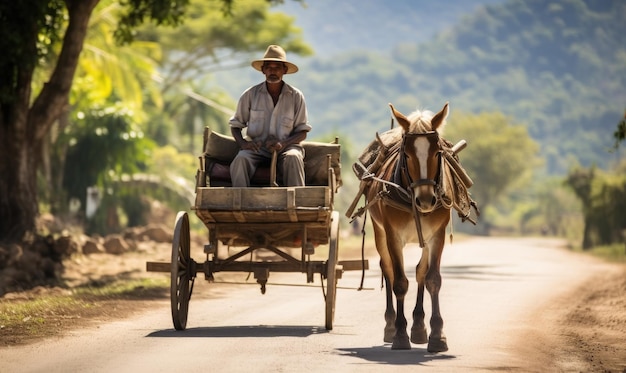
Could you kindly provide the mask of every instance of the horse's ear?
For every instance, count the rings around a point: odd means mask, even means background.
[[[396,110],[393,104],[389,103],[393,116],[395,117],[399,124],[401,126],[405,129],[404,130],[408,132],[410,128],[410,122],[406,117],[406,116]]]
[[[449,111],[449,102],[446,102],[444,106],[441,111],[434,115],[432,119],[431,120],[431,128],[434,132],[438,127],[445,122],[446,117],[447,118]]]

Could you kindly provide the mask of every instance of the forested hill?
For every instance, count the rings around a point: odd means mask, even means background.
[[[498,110],[514,116],[518,122],[526,124],[532,136],[540,142],[550,171],[565,171],[574,157],[586,165],[594,163],[606,165],[605,160],[613,158],[606,152],[613,142],[612,134],[626,106],[626,2],[618,0],[595,1],[591,0],[529,1],[516,0],[500,5],[487,7],[427,44],[397,48],[393,56],[400,64],[409,68],[411,76],[437,77],[443,81],[426,84],[414,84],[405,91],[433,90],[442,100],[449,99],[462,109],[475,111],[484,110]]]
[[[274,9],[295,16],[297,25],[303,29],[303,37],[314,47],[316,56],[325,57],[360,49],[388,53],[396,44],[408,42],[414,43],[427,41],[440,31],[454,25],[464,16],[487,4],[501,3],[506,0],[411,0],[375,1],[349,0],[345,1],[329,0],[304,0],[304,3],[298,1],[288,0]]]
[[[355,35],[353,44],[347,39],[340,44],[345,51],[327,56],[319,54],[300,63],[300,72],[285,79],[305,92],[315,136],[332,132],[360,147],[370,141],[376,131],[384,130],[389,124],[388,102],[393,102],[400,110],[407,112],[417,108],[437,110],[448,100],[451,104],[453,121],[455,111],[473,112],[498,111],[510,116],[513,122],[527,126],[531,135],[540,143],[548,173],[563,174],[577,161],[586,167],[592,164],[607,166],[619,156],[608,152],[613,143],[613,134],[626,106],[626,0],[508,0],[471,8],[471,12],[451,25],[438,30],[429,40],[410,42],[394,33],[399,27],[377,22],[370,25],[381,38],[386,37],[393,47],[389,53],[374,49],[363,50],[361,36]],[[235,98],[250,81],[241,75],[230,81]],[[334,2],[328,13],[341,12],[343,2]],[[422,14],[411,27],[418,30],[427,14]],[[410,22],[405,16],[387,22]],[[381,6],[379,14],[385,14],[385,2],[375,2]],[[412,0],[403,0],[403,4],[415,4]],[[305,9],[297,14],[306,18]],[[363,11],[376,11],[363,6]],[[325,20],[318,19],[322,28]],[[417,14],[421,8],[416,3]],[[253,75],[255,81],[262,77]]]

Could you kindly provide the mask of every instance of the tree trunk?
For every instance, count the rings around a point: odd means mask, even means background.
[[[20,241],[28,234],[34,232],[38,213],[37,182],[37,172],[42,144],[53,124],[66,108],[73,79],[86,35],[89,19],[94,8],[100,0],[65,0],[68,10],[69,22],[56,66],[49,80],[29,109],[33,68],[28,66],[10,66],[17,71],[14,100],[2,103],[0,110],[0,241]],[[35,26],[32,43],[23,47],[32,49],[34,54],[37,31]]]
[[[23,239],[26,233],[34,231],[38,209],[36,191],[36,167],[35,162],[38,156],[27,141],[22,137],[17,135],[5,126],[0,126],[0,162],[2,166],[0,173],[0,241],[18,241]]]

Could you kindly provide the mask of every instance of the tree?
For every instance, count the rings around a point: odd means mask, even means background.
[[[495,223],[490,219],[489,210],[511,189],[527,181],[535,168],[539,163],[537,156],[538,147],[534,140],[528,135],[526,128],[520,125],[513,125],[502,113],[463,114],[455,116],[445,130],[445,137],[454,142],[464,138],[469,145],[460,155],[461,162],[475,183],[471,189],[472,197],[476,200],[484,214],[479,225],[483,229],[483,233],[488,234],[491,226]]]
[[[581,202],[583,208],[584,222],[584,228],[582,244],[582,249],[589,249],[597,245],[604,245],[623,241],[623,232],[626,226],[626,178],[625,174],[626,168],[626,160],[610,172],[603,171],[593,167],[588,169],[577,167],[571,169],[564,183],[572,189]]]
[[[50,132],[47,149],[42,149],[42,174],[44,182],[39,184],[38,191],[41,204],[49,204],[50,212],[56,215],[64,215],[68,209],[68,198],[76,195],[77,191],[67,190],[67,183],[78,185],[94,181],[93,171],[106,172],[100,168],[103,153],[94,157],[84,156],[80,158],[79,171],[74,173],[74,180],[67,180],[66,155],[71,146],[81,147],[81,142],[90,136],[89,127],[85,128],[83,119],[97,112],[126,112],[125,117],[132,118],[135,125],[140,125],[147,116],[141,112],[145,101],[162,107],[158,84],[151,79],[157,73],[158,59],[161,54],[161,47],[157,43],[134,40],[133,45],[120,45],[114,41],[114,32],[117,27],[116,12],[120,11],[120,4],[115,0],[101,0],[91,16],[83,50],[80,57],[71,90],[68,110],[53,126]],[[54,69],[53,60],[39,69],[39,76],[44,77],[43,72]],[[106,123],[99,126],[91,126],[91,130],[100,130]],[[82,201],[85,197],[85,188],[79,193]],[[104,120],[106,115],[95,115]],[[36,86],[44,84],[37,79]],[[68,167],[77,168],[76,163]],[[97,149],[93,148],[91,153],[95,153]]]
[[[42,147],[54,122],[67,110],[70,92],[92,13],[100,0],[19,0],[0,2],[0,47],[3,52],[0,58],[0,241],[18,241],[34,231],[36,218],[38,213],[37,172],[41,163]],[[158,25],[176,25],[182,22],[188,0],[136,0],[124,2],[116,35],[122,42],[131,42],[135,28],[149,19]],[[56,56],[56,62],[47,81],[37,93],[33,91],[32,85],[36,70],[42,62]],[[233,0],[222,0],[226,11],[233,4]],[[53,48],[61,41],[58,55]]]
[[[38,201],[36,191],[36,177],[43,143],[54,121],[58,119],[66,108],[73,78],[86,34],[89,17],[99,0],[31,1],[5,2],[0,5],[1,45],[3,52],[0,64],[0,237],[7,240],[18,240],[35,228],[35,219],[38,212]],[[48,49],[59,37],[64,12],[67,12],[68,20],[56,66],[48,81],[33,100],[31,88],[32,79],[40,58],[45,58],[52,52]]]
[[[617,148],[619,144],[620,143],[626,139],[626,112],[625,110],[624,115],[624,116],[618,124],[617,127],[616,131],[614,132],[615,144],[615,148]]]

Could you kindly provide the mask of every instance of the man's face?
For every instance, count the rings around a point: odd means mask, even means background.
[[[283,75],[287,72],[287,67],[284,63],[280,62],[265,62],[262,66],[262,71],[265,76],[268,83],[279,83],[282,79]]]

